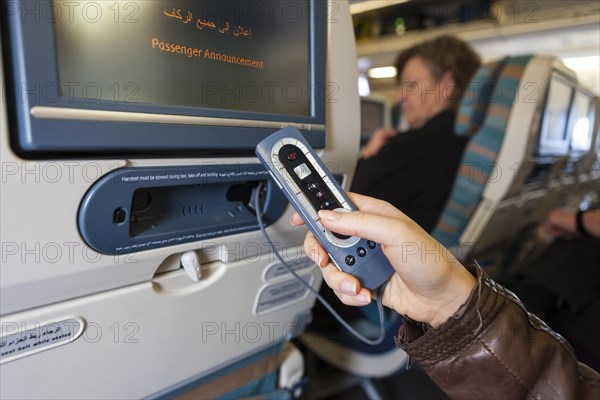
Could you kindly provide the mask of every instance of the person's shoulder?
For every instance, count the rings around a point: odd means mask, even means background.
[[[428,130],[441,130],[445,132],[454,132],[454,128],[456,117],[455,111],[451,109],[447,109],[432,117],[421,129]]]
[[[457,135],[455,132],[455,125],[456,115],[453,110],[447,110],[435,116],[425,125],[422,128],[421,134],[422,138],[429,140],[435,140],[432,145],[436,144],[440,146],[452,145],[453,146],[457,145],[462,146],[468,142],[469,138],[465,136]]]
[[[462,142],[467,140],[454,134],[455,111],[451,110],[446,110],[431,118],[426,124],[419,128],[413,129],[399,133],[388,141],[388,143],[382,149],[386,153],[398,154],[398,152],[404,151],[408,153],[412,153],[417,149],[424,146],[431,147],[445,146],[449,143]]]

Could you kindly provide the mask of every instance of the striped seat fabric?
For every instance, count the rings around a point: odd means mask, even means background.
[[[508,57],[498,61],[490,63],[480,67],[470,82],[462,96],[457,115],[455,126],[455,134],[458,136],[470,136],[478,130],[483,120],[495,91],[494,89],[498,76],[508,59]]]
[[[465,110],[470,107],[472,113],[471,117],[457,117],[457,128],[460,134],[464,135],[475,130],[463,154],[457,177],[444,210],[432,234],[442,245],[449,247],[458,246],[460,237],[480,202],[489,178],[493,178],[495,173],[495,163],[503,141],[505,132],[512,108],[516,102],[516,98],[522,75],[525,68],[532,56],[528,55],[507,58],[500,63],[498,76],[490,91],[490,85],[483,85],[479,89],[484,89],[485,93],[479,95],[488,97],[489,106],[486,113],[477,111],[477,107],[482,110],[486,108],[473,102],[473,105],[464,104]],[[478,128],[473,129],[475,120],[483,117],[483,121]],[[485,74],[490,72],[480,71]]]
[[[175,390],[157,397],[161,399],[193,400],[200,399],[238,399],[242,398],[265,399],[274,399],[283,400],[292,398],[291,393],[284,389],[277,389],[277,376],[281,361],[281,357],[284,343],[280,342],[268,348],[221,369],[207,376],[189,383]]]

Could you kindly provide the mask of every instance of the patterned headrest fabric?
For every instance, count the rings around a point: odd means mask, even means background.
[[[444,246],[457,246],[461,235],[478,206],[489,179],[494,177],[495,172],[494,168],[504,137],[505,132],[525,68],[532,56],[509,57],[502,66],[490,98],[488,109],[483,118],[483,122],[472,136],[463,154],[457,177],[445,208],[432,235]]]
[[[479,127],[483,121],[485,115],[490,102],[494,97],[496,81],[500,72],[508,60],[508,57],[499,61],[487,64],[481,67],[476,73],[463,94],[457,115],[455,126],[455,133],[459,136],[471,136]]]

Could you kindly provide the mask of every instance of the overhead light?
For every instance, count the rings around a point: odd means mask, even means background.
[[[362,96],[369,96],[370,94],[370,86],[367,77],[363,75],[359,75],[358,82],[358,87],[359,95]]]
[[[387,66],[389,67],[383,67],[371,68],[368,72],[368,76],[371,78],[375,79],[392,78],[396,76],[397,74],[397,70],[396,68],[392,66]]]
[[[600,62],[600,56],[584,56],[582,57],[578,57],[564,58],[563,61],[565,65],[572,69],[597,69]]]
[[[410,0],[371,0],[369,1],[363,1],[354,3],[350,5],[350,11],[353,15],[375,10],[378,9],[404,3]]]

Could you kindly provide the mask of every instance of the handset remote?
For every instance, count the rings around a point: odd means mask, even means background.
[[[332,261],[340,270],[356,276],[365,288],[373,290],[385,283],[394,271],[388,260],[383,253],[380,245],[362,238],[345,236],[326,230],[319,220],[318,211],[324,209],[350,212],[358,210],[296,127],[288,127],[278,131],[261,141],[256,148],[256,154],[284,194],[328,253]]]

